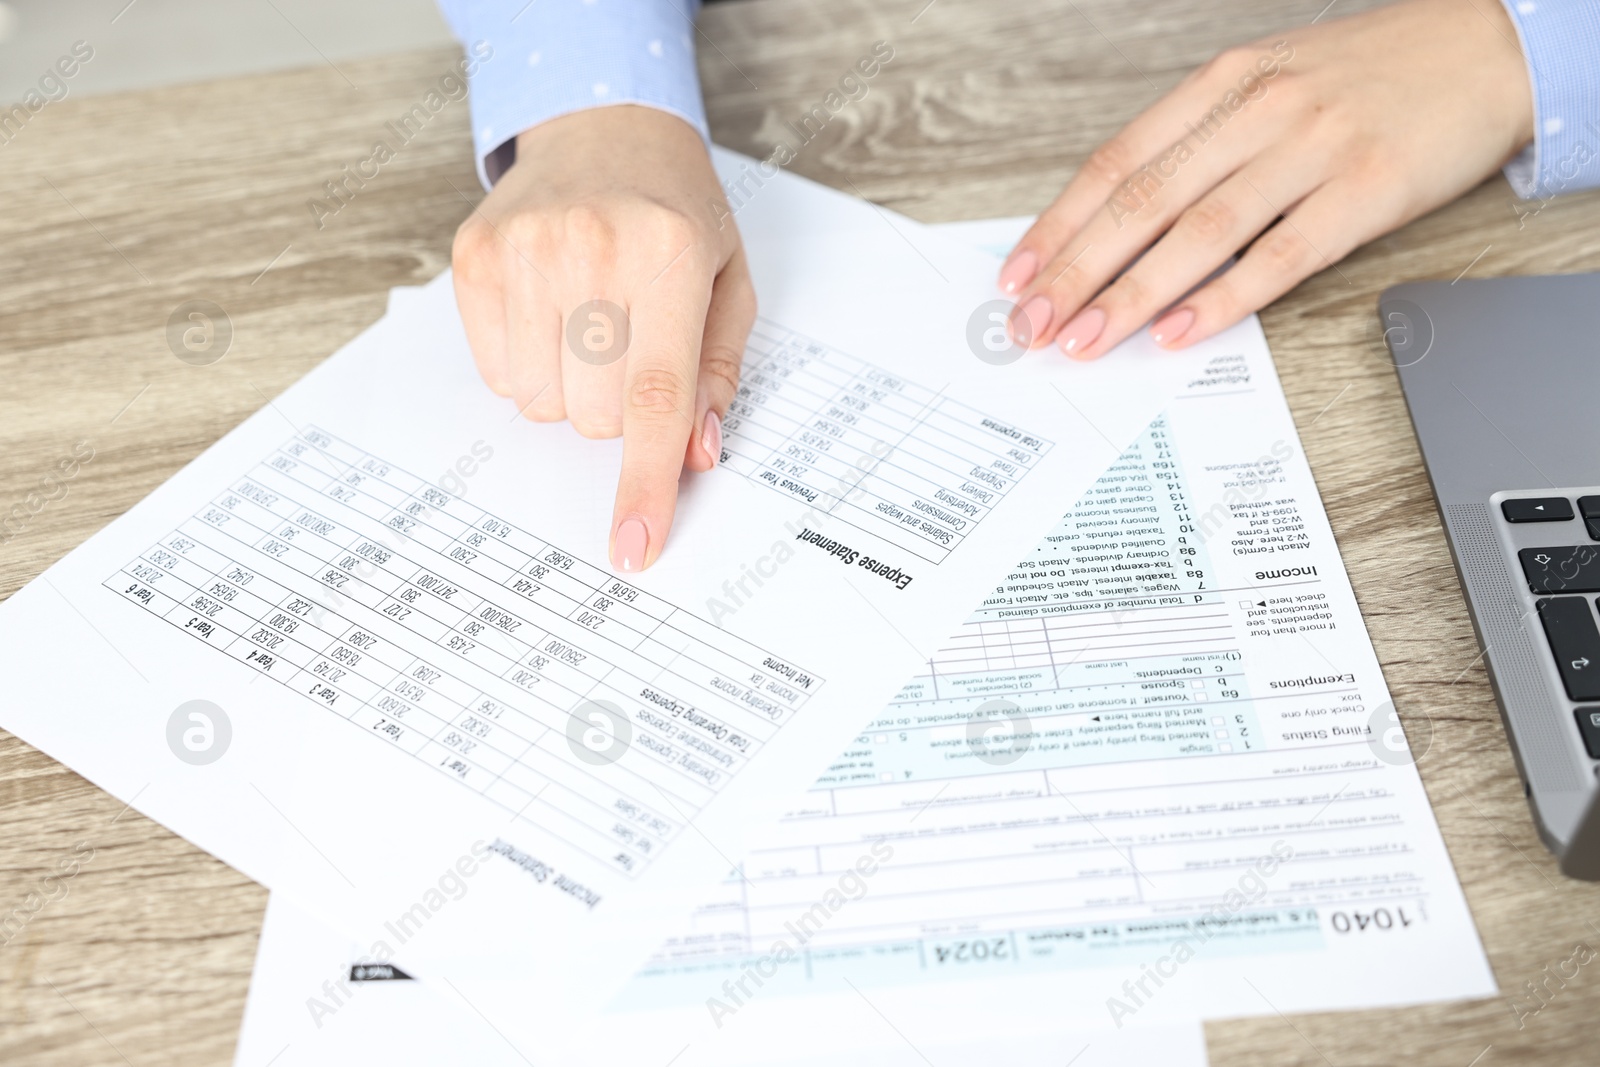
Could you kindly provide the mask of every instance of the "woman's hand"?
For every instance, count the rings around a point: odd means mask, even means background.
[[[1402,3],[1228,50],[1185,78],[1180,85],[1101,146],[1013,250],[1000,275],[1001,288],[1018,300],[1010,325],[1017,340],[1035,348],[1053,341],[1074,359],[1095,359],[1174,303],[1150,328],[1158,344],[1181,348],[1232,325],[1359,246],[1463,194],[1515,155],[1534,136],[1531,88],[1514,27],[1498,0],[1408,0]],[[1248,244],[1238,262],[1188,296],[1184,295]]]
[[[612,523],[610,557],[621,571],[639,571],[656,560],[672,524],[681,470],[711,470],[721,451],[721,420],[736,390],[744,345],[755,314],[755,298],[736,227],[701,137],[687,122],[655,108],[627,105],[592,109],[555,118],[519,136],[515,163],[457,232],[453,250],[455,293],[477,366],[491,390],[513,399],[524,415],[537,421],[567,420],[586,438],[623,437],[623,461]]]

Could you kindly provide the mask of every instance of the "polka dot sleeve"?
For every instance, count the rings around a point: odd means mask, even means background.
[[[514,160],[516,135],[556,116],[615,103],[653,106],[683,118],[709,138],[695,64],[694,19],[700,0],[437,0],[469,59],[477,59],[470,81],[470,105],[479,176],[487,189]]]

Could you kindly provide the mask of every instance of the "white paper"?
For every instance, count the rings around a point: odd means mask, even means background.
[[[591,1039],[591,1049],[610,1049],[618,1034],[680,1035],[707,1065],[757,1061],[776,1040],[794,1056],[825,1057],[858,1044],[863,1031],[844,1023],[863,994],[914,1041],[937,1044],[983,1033],[1047,1033],[1077,1024],[1137,1029],[1186,1019],[1376,1007],[1493,995],[1496,988],[1372,650],[1265,343],[1252,319],[1250,337],[1227,352],[1211,351],[1193,383],[934,657],[723,887],[611,1006],[621,1025]],[[865,858],[872,874],[851,878],[849,869]],[[774,965],[786,944],[799,960]]]
[[[722,1019],[716,1062],[736,1063],[771,1033],[820,1057],[852,1041],[850,1029],[806,1025],[846,1010],[861,991],[918,1042],[970,1037],[975,1019],[988,1031],[1048,1033],[1070,1019],[1134,1029],[1169,1020],[1375,1007],[1492,995],[1497,990],[1379,669],[1266,345],[1252,317],[1249,338],[1227,353],[1210,352],[1196,379],[864,732],[765,843],[611,1007],[637,1030],[666,1029],[697,1007]],[[887,842],[895,849],[843,908],[796,932],[853,858]],[[742,978],[771,940],[803,945],[806,958],[742,1002],[721,983]],[[962,237],[999,252],[1029,220],[961,224]],[[974,714],[996,698],[1014,705]]]
[[[662,915],[682,914],[820,770],[993,581],[996,560],[1017,558],[1166,402],[1177,361],[1140,342],[1090,366],[1039,354],[1000,366],[977,358],[966,338],[975,313],[994,298],[992,259],[870,205],[781,174],[747,200],[739,216],[762,306],[739,413],[727,420],[725,465],[685,481],[672,542],[653,569],[619,583],[605,562],[620,443],[583,441],[569,426],[530,424],[477,380],[445,277],[433,282],[409,315],[380,321],[0,608],[11,690],[3,725],[135,807],[383,953],[399,951],[423,974],[515,975],[536,993],[506,1011],[550,1048],[660,944]],[[807,530],[852,552],[799,540]]]
[[[394,969],[357,964],[367,950],[319,922],[281,894],[274,894],[267,909],[234,1064],[238,1067],[341,1067],[351,1064],[471,1064],[475,1067],[525,1067],[530,1061],[452,988],[413,977],[396,977]],[[1203,1029],[1196,1023],[1117,1030],[1106,1028],[1063,1029],[1046,1035],[987,1032],[976,1024],[968,1041],[913,1045],[887,1021],[875,1016],[867,1001],[858,1001],[847,1020],[860,1037],[856,1047],[827,1054],[826,1064],[871,1067],[988,1067],[993,1064],[1023,1067],[1124,1067],[1133,1064],[1167,1067],[1205,1067],[1207,1061]],[[608,1061],[680,1067],[697,1061],[697,1050],[675,1046],[650,1059]],[[781,1039],[770,1043],[773,1064],[823,1063],[784,1055]]]
[[[1001,589],[854,745],[715,899],[709,900],[587,1038],[580,1063],[683,1052],[682,1064],[769,1062],[778,1048],[798,1062],[840,1062],[880,1036],[885,1018],[939,1064],[962,1042],[1033,1040],[1043,1063],[1070,1059],[1070,1035],[1112,1025],[1115,1040],[1167,1040],[1186,1032],[1184,1018],[1354,1008],[1493,994],[1495,987],[1385,690],[1270,358],[1258,333],[1232,353],[1213,353],[1193,387],[1121,459],[1015,573],[1050,570],[1075,535],[1110,530],[1119,549],[1076,554],[1071,576],[1007,579],[1011,588],[1057,580],[1057,589]],[[1068,612],[998,617],[1114,574],[1084,555],[1171,549],[1146,563],[1194,561],[1175,574],[1177,605],[1140,605],[1141,595],[1085,597]],[[1083,755],[1043,747],[1066,737],[1032,737],[1007,724],[969,732],[975,706],[1007,695],[1042,729],[1046,713],[1072,724],[1062,704],[1106,701],[1101,715],[1176,710],[1141,742],[1109,744],[1129,732],[1079,711],[1074,733]],[[260,1034],[266,1017],[303,1030],[322,1010],[263,963],[253,987],[245,1037]],[[813,930],[805,921],[855,857],[882,838],[897,852]],[[1095,511],[1141,506],[1160,489],[1186,508],[1158,521],[1167,545],[1143,545],[1136,512],[1112,527]],[[780,939],[804,951],[805,965],[755,985],[749,964]],[[973,242],[1001,252],[1027,219],[961,225]],[[474,1005],[520,996],[515,986],[464,980],[460,992]],[[1257,619],[1277,620],[1305,605],[1326,606],[1287,633],[1256,635]],[[1207,911],[1216,930],[1180,961],[1171,946]],[[1139,661],[1158,671],[1197,663],[1210,673],[1131,677]],[[1292,851],[1289,862],[1251,867],[1280,840]],[[1348,674],[1351,680],[1285,687],[1280,683]],[[1054,660],[1036,642],[1048,617]],[[280,950],[269,923],[262,960]],[[1256,575],[1310,566],[1315,575]],[[744,979],[749,997],[721,984]],[[1130,1055],[1119,1062],[1170,1062]]]

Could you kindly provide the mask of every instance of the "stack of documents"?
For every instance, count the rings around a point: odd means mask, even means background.
[[[1494,984],[1392,708],[1256,321],[1174,356],[1137,337],[1100,362],[985,358],[995,258],[1016,223],[939,232],[786,175],[775,178],[739,212],[762,305],[719,469],[687,479],[672,542],[655,568],[623,579],[604,554],[620,447],[526,420],[477,381],[446,278],[396,295],[384,319],[0,608],[0,628],[23,690],[1,724],[274,890],[237,1063],[336,1064],[357,1053],[490,1063],[1205,1062],[1197,1019],[1492,995]]]

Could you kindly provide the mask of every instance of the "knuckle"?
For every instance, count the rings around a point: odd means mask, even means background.
[[[682,272],[685,268],[709,282],[715,272],[715,246],[706,238],[704,230],[687,214],[668,208],[652,208],[637,226],[633,235],[650,266],[650,273]]]
[[[530,421],[543,422],[558,422],[567,419],[567,397],[559,376],[545,381],[525,363],[513,358],[505,369],[511,381],[512,397],[521,415]]]
[[[1154,307],[1151,290],[1136,270],[1130,270],[1107,289],[1097,302],[1108,306],[1133,309],[1142,311],[1141,318],[1148,314]]]
[[[1208,244],[1220,241],[1232,233],[1237,221],[1237,215],[1231,207],[1220,199],[1213,197],[1200,201],[1181,215],[1180,224],[1190,237]]]
[[[1209,60],[1202,69],[1209,76],[1220,76],[1232,80],[1242,72],[1254,69],[1255,55],[1249,48],[1234,46],[1223,49]]]
[[[698,243],[701,236],[701,227],[688,215],[672,208],[660,208],[651,212],[647,225],[649,234],[664,249],[674,253],[686,245]]]
[[[458,277],[467,282],[481,282],[491,277],[495,266],[494,243],[497,239],[492,229],[474,214],[458,227],[452,242],[452,263]]]
[[[501,245],[501,254],[520,259],[520,252],[542,252],[550,242],[551,227],[549,219],[541,213],[532,211],[521,211],[507,218],[500,226],[506,239]]]
[[[1269,95],[1273,100],[1274,106],[1288,113],[1295,113],[1320,108],[1319,104],[1315,102],[1311,86],[1302,76],[1300,72],[1280,66],[1275,74],[1271,75],[1268,83],[1270,87]]]
[[[652,367],[640,370],[634,375],[627,388],[627,402],[631,410],[637,413],[652,416],[662,416],[682,413],[690,390],[682,375],[673,370],[662,367]]]
[[[1228,270],[1187,299],[1188,303],[1197,309],[1200,318],[1205,321],[1228,321],[1237,315],[1242,317],[1243,312],[1238,310],[1244,301],[1237,288],[1236,270]]]
[[[1304,239],[1285,226],[1279,225],[1261,238],[1255,250],[1265,270],[1274,276],[1291,274],[1300,270],[1307,261],[1308,247]]]
[[[1316,137],[1326,144],[1339,146],[1342,155],[1368,161],[1381,155],[1376,139],[1372,137],[1368,127],[1347,109],[1339,107],[1329,107],[1323,102],[1306,101],[1303,106],[1314,126]]]
[[[1101,183],[1111,185],[1119,183],[1133,171],[1136,165],[1132,153],[1124,140],[1119,135],[1100,145],[1091,154],[1085,164],[1084,170]]]
[[[1046,267],[1044,273],[1048,277],[1042,289],[1058,307],[1078,294],[1086,295],[1093,288],[1092,281],[1079,256],[1064,263],[1052,263]]]
[[[700,372],[702,376],[724,383],[731,390],[736,388],[739,381],[742,367],[742,352],[723,343],[715,343],[705,347],[701,355]]]
[[[593,255],[608,255],[616,249],[618,235],[616,226],[609,213],[597,204],[586,201],[579,201],[563,207],[561,217],[562,231],[568,243]]]
[[[559,395],[546,395],[534,398],[517,397],[517,403],[524,418],[530,421],[544,423],[564,421],[567,417],[563,398]]]
[[[614,417],[592,413],[574,413],[570,417],[571,425],[580,436],[589,439],[613,439],[620,436],[622,431],[620,420]]]

